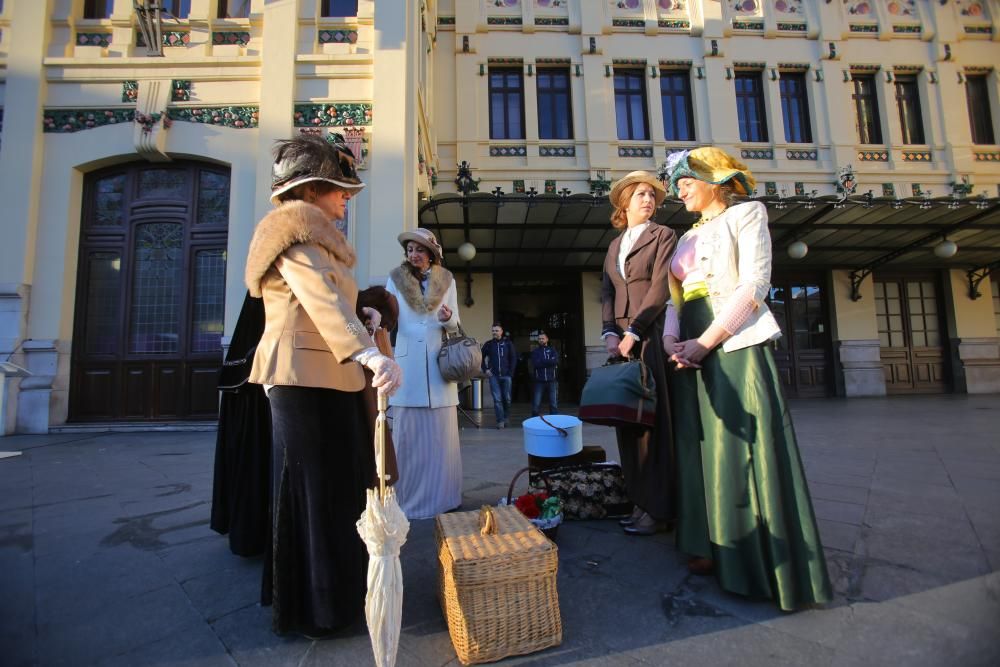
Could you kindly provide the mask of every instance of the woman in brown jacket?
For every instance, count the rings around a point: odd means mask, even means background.
[[[245,277],[251,296],[264,297],[265,327],[256,350],[249,381],[265,386],[272,413],[273,431],[271,576],[263,581],[263,601],[272,603],[273,629],[280,634],[295,632],[311,638],[326,636],[358,619],[363,612],[366,587],[367,551],[354,525],[365,507],[365,491],[374,479],[374,456],[362,393],[365,383],[363,365],[374,372],[372,384],[381,393],[392,394],[402,378],[395,361],[380,353],[355,312],[358,290],[350,272],[355,262],[355,251],[333,222],[344,218],[347,200],[365,185],[356,176],[351,152],[317,137],[303,136],[278,143],[272,178],[272,201],[278,207],[258,223],[249,249]]]
[[[609,196],[614,210],[611,220],[613,226],[624,231],[609,246],[604,265],[602,296],[603,337],[610,357],[638,356],[647,366],[655,382],[657,401],[655,425],[651,428],[636,426],[617,428],[617,440],[628,494],[635,507],[633,514],[621,521],[626,533],[632,535],[651,535],[675,520],[674,491],[674,454],[665,371],[666,363],[661,344],[668,293],[669,259],[676,241],[674,231],[651,220],[666,195],[665,187],[653,175],[643,171],[634,171],[615,183]]]

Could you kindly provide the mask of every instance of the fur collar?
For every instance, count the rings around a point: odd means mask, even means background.
[[[433,312],[440,306],[453,279],[451,272],[438,265],[432,265],[426,293],[422,294],[418,280],[412,273],[405,261],[390,272],[390,277],[399,290],[408,306],[416,313]]]
[[[252,297],[261,297],[261,281],[278,257],[291,246],[302,243],[318,245],[332,254],[349,268],[354,266],[357,256],[346,238],[317,206],[301,201],[291,201],[280,205],[261,220],[256,227],[249,248],[245,271],[245,281]]]

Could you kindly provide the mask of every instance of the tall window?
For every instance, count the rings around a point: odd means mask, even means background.
[[[805,74],[801,72],[782,72],[779,84],[785,136],[785,140],[790,143],[812,143],[811,128],[805,80]]]
[[[162,0],[160,4],[161,4],[165,11],[174,17],[180,19],[189,17],[191,5],[191,0]]]
[[[925,138],[924,129],[920,107],[919,92],[915,75],[896,76],[895,93],[902,132],[903,144],[925,144]]]
[[[114,0],[85,0],[84,5],[84,11],[83,18],[90,19],[97,19],[110,18],[111,14],[113,10]]]
[[[218,9],[218,18],[248,18],[250,13],[251,0],[219,0]]]
[[[991,111],[987,75],[966,75],[966,87],[967,101],[973,144],[996,144]]]
[[[358,0],[322,0],[321,12],[323,17],[356,17],[358,12]]]
[[[740,136],[742,142],[768,142],[767,124],[761,72],[738,72],[735,78],[736,99]]]
[[[489,74],[490,118],[490,139],[525,139],[524,126],[523,84],[521,68],[491,68]]]
[[[856,113],[856,124],[859,142],[863,144],[883,144],[874,74],[853,74],[854,90],[852,97],[855,103]]]
[[[995,322],[998,335],[1000,335],[1000,275],[991,276],[991,288]]]
[[[614,81],[617,127],[617,135],[619,140],[648,140],[649,136],[646,112],[646,94],[644,74],[642,70],[621,70],[615,72]]]
[[[573,130],[569,71],[563,68],[539,68],[537,72],[537,98],[539,139],[573,139]]]
[[[691,141],[695,140],[695,135],[691,88],[689,70],[665,70],[660,72],[660,84],[662,111],[664,127],[664,136],[667,141]]]

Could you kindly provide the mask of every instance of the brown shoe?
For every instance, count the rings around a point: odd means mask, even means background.
[[[623,527],[634,525],[636,521],[637,521],[642,517],[645,512],[640,507],[636,506],[630,515],[619,520],[619,524]]]
[[[643,515],[632,525],[624,527],[625,534],[633,536],[648,536],[665,531],[666,527],[664,523],[656,520],[647,513],[643,513]]]
[[[688,560],[687,566],[690,573],[699,576],[706,576],[711,575],[714,571],[714,561],[710,559],[701,557],[693,557]]]

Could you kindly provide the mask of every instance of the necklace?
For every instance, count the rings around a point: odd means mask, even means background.
[[[727,207],[714,214],[707,214],[707,215],[703,213],[699,220],[693,224],[691,228],[694,229],[699,227],[713,220],[718,217],[727,210]]]

